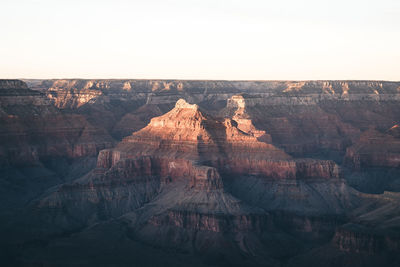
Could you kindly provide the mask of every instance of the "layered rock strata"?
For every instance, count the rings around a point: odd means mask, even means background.
[[[0,83],[0,141],[1,139],[0,158],[1,164],[6,165],[15,164],[19,165],[37,163],[41,158],[52,157],[65,157],[74,158],[88,156],[96,156],[100,150],[112,146],[113,140],[107,132],[92,125],[82,116],[75,114],[64,114],[54,107],[48,99],[40,92],[29,89],[25,83],[20,81],[1,80]]]
[[[150,201],[158,212],[147,211],[137,219],[135,229],[149,224],[155,226],[162,222],[174,222],[174,227],[188,227],[197,220],[200,225],[214,225],[206,231],[216,231],[226,223],[230,223],[231,219],[238,222],[237,226],[232,225],[232,231],[240,226],[240,222],[249,220],[249,225],[258,225],[257,221],[265,216],[259,208],[249,207],[226,191],[221,174],[225,177],[239,177],[245,175],[252,175],[261,179],[310,181],[315,180],[330,180],[339,184],[343,183],[338,166],[334,162],[311,159],[295,159],[273,145],[264,141],[260,141],[254,126],[247,132],[241,130],[234,118],[218,119],[204,113],[198,105],[188,103],[181,98],[172,110],[161,116],[152,119],[149,125],[127,137],[114,148],[100,151],[97,163],[97,168],[88,175],[73,183],[61,186],[57,190],[41,201],[39,205],[42,209],[47,207],[60,212],[58,216],[64,217],[65,209],[70,217],[84,225],[93,220],[118,216],[141,207]],[[186,192],[181,198],[167,194],[157,195],[167,189],[169,184],[182,184],[182,191]],[[341,212],[332,208],[330,212]],[[154,213],[161,214],[154,217]]]
[[[365,196],[348,186],[341,177],[355,174],[364,183],[363,171],[375,168],[377,182],[382,183],[383,191],[387,182],[381,170],[397,171],[391,151],[395,152],[400,111],[398,103],[399,82],[335,81],[284,82],[100,80],[54,80],[28,82],[38,91],[32,90],[19,81],[4,81],[0,110],[4,128],[1,148],[7,164],[34,162],[36,168],[16,167],[1,170],[2,202],[22,221],[9,220],[10,216],[3,216],[3,240],[9,240],[24,255],[22,265],[59,262],[77,264],[76,258],[58,252],[62,250],[85,254],[90,246],[92,254],[105,260],[98,264],[115,264],[106,255],[120,255],[124,265],[139,264],[137,255],[129,261],[127,255],[149,251],[156,253],[172,252],[169,259],[185,254],[192,258],[205,260],[206,265],[287,266],[329,266],[329,262],[345,266],[365,266],[353,260],[364,257],[373,267],[376,256],[385,258],[389,266],[395,266],[398,249],[398,205],[396,192]],[[103,149],[110,135],[122,141],[114,148]],[[22,205],[17,206],[8,197],[18,190]],[[89,159],[99,152],[97,167],[86,175],[94,162]],[[18,188],[26,179],[25,174],[32,178],[23,191]],[[394,189],[399,176],[394,171],[391,183]],[[42,163],[58,170],[57,175],[43,167]],[[338,167],[347,150],[344,169]],[[82,255],[81,265],[89,262],[87,255]],[[32,185],[49,180],[53,182],[36,187]],[[64,181],[63,171],[74,174]],[[300,259],[315,260],[314,265]],[[38,258],[38,251],[45,254],[44,258]]]
[[[354,169],[357,170],[374,167],[379,167],[400,168],[400,139],[397,135],[397,124],[389,129],[385,134],[373,128],[371,128],[362,133],[358,141],[351,146],[347,148],[345,157],[346,163]]]

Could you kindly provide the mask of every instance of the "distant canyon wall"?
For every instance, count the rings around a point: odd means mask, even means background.
[[[329,100],[352,101],[400,101],[400,82],[372,81],[211,81],[189,80],[95,80],[73,79],[64,79],[60,80],[26,80],[29,86],[46,94],[60,108],[77,108],[99,97],[106,101],[114,98],[139,99],[144,100],[149,104],[174,103],[184,95],[191,103],[198,103],[204,101],[210,101],[225,100],[233,95],[242,93],[251,95],[247,102],[248,106],[261,105],[310,105]]]

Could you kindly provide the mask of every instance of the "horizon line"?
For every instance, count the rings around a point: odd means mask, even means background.
[[[143,81],[147,80],[170,81],[221,81],[244,82],[289,82],[287,81],[294,82],[299,82],[322,81],[345,81],[350,82],[348,81],[355,82],[392,82],[396,83],[400,82],[400,80],[395,80],[373,79],[192,79],[170,78],[78,78],[73,78],[0,78],[0,80],[23,80],[21,81],[28,80],[132,80]]]

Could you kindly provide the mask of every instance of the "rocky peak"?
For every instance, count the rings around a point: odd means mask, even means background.
[[[180,98],[173,109],[161,116],[152,118],[149,124],[141,130],[132,134],[133,135],[124,139],[129,142],[136,142],[146,140],[161,140],[165,144],[169,142],[186,142],[187,145],[195,146],[199,143],[211,143],[213,142],[211,134],[206,129],[207,125],[212,124],[216,124],[214,120],[207,118],[199,109],[197,105],[188,103],[184,100]],[[190,148],[192,151],[194,148]]]
[[[187,103],[184,99],[179,99],[174,108],[170,111],[162,116],[151,119],[149,126],[152,127],[163,128],[166,132],[168,128],[175,129],[195,129],[204,128],[203,122],[206,118],[199,109],[197,104],[191,104]]]
[[[258,139],[260,141],[271,143],[272,140],[270,135],[269,135],[264,131],[256,129],[246,109],[246,102],[245,98],[241,95],[233,95],[227,102],[227,108],[231,107],[236,109],[233,114],[232,118],[236,123],[236,127],[243,132]]]
[[[252,123],[250,119],[247,119],[244,108],[239,107],[233,119],[227,118],[220,120],[215,119],[201,112],[197,104],[188,104],[184,99],[180,99],[171,111],[159,117],[153,118],[148,126],[141,131],[133,134],[135,136],[159,136],[163,140],[186,141],[191,141],[197,143],[213,144],[229,142],[247,142],[251,143],[258,142],[258,138],[264,136],[266,132],[257,130]],[[237,98],[241,107],[245,104],[244,99]]]
[[[189,109],[196,110],[197,112],[198,108],[198,105],[194,104],[190,104],[183,99],[180,99],[176,102],[175,107],[177,109]]]
[[[183,100],[179,100],[172,110],[161,116],[153,118],[148,126],[126,138],[115,148],[132,158],[138,156],[153,156],[151,157],[174,159],[183,158],[198,162],[207,162],[207,165],[217,168],[216,170],[245,172],[250,168],[256,173],[261,173],[265,166],[265,161],[270,159],[281,160],[291,159],[291,157],[281,150],[269,143],[260,141],[263,131],[258,131],[253,125],[252,131],[246,132],[238,127],[239,123],[235,120],[228,118],[221,120],[214,118],[206,113],[203,114],[198,106],[189,104]],[[211,175],[210,177],[217,177],[217,175]],[[211,180],[205,183],[213,183]]]

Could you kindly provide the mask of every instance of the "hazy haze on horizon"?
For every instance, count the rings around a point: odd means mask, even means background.
[[[117,0],[58,1],[42,0],[3,0],[0,4],[1,13],[0,22],[2,35],[0,45],[0,78],[144,78],[177,79],[222,79],[289,80],[334,79],[400,80],[400,1],[396,0],[309,0],[299,1],[291,0],[273,1],[251,0],[242,1],[204,0],[153,0],[139,1]]]

